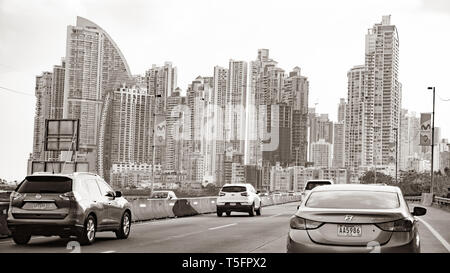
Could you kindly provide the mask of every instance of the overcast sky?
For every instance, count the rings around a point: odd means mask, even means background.
[[[152,65],[171,61],[178,69],[178,86],[184,91],[189,83],[199,75],[212,77],[215,64],[227,67],[229,58],[247,61],[255,60],[258,48],[268,48],[273,59],[279,62],[279,66],[289,73],[294,66],[299,66],[310,81],[310,107],[317,103],[318,113],[328,113],[335,121],[339,99],[347,96],[347,72],[352,66],[364,63],[364,40],[368,28],[381,21],[382,15],[391,14],[391,22],[397,26],[400,40],[400,80],[403,86],[403,108],[418,112],[432,112],[432,97],[426,86],[436,86],[438,96],[436,102],[436,126],[442,127],[442,137],[450,137],[450,103],[438,99],[450,99],[450,34],[450,0],[411,0],[363,1],[359,0],[337,1],[319,1],[203,0],[196,1],[106,0],[102,1],[20,0],[0,0],[0,86],[21,91],[30,95],[21,94],[0,90],[0,178],[21,180],[26,173],[26,165],[29,154],[32,150],[35,103],[34,93],[35,76],[49,70],[65,56],[66,30],[67,25],[76,25],[76,15],[84,17],[96,23],[109,33],[123,53],[133,74],[141,74]]]

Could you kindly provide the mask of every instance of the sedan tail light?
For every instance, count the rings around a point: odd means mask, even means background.
[[[22,195],[22,194],[19,193],[15,191],[13,191],[10,196],[10,200],[12,200],[10,201],[18,199],[23,196]]]
[[[402,219],[400,220],[389,222],[384,223],[376,224],[378,227],[384,231],[399,232],[408,232],[412,230],[413,225],[413,221],[409,219]]]
[[[248,196],[248,193],[247,192],[243,192],[242,194],[241,192],[241,196]]]
[[[310,230],[319,228],[323,223],[322,222],[314,221],[302,218],[295,216],[293,216],[290,221],[290,226],[292,229],[303,230]]]

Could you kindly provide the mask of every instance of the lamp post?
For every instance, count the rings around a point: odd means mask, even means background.
[[[398,174],[397,176],[398,170],[397,172],[398,166],[398,128],[394,128],[392,129],[396,132],[395,137],[395,153],[396,151],[395,160],[395,179],[396,185],[398,182],[398,178],[397,180]]]
[[[432,121],[432,135],[431,154],[431,179],[430,192],[432,196],[434,193],[433,187],[434,181],[433,182],[434,174],[434,151],[434,135],[435,127],[434,123],[435,117],[435,87],[428,87],[428,90],[432,90],[433,92],[433,102]]]

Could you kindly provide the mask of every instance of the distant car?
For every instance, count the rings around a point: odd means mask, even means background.
[[[238,183],[234,184],[225,184],[222,188],[219,193],[216,204],[217,212],[217,216],[221,217],[224,212],[225,212],[227,216],[230,216],[232,211],[241,212],[248,212],[250,216],[261,215],[262,206],[261,199],[257,192],[251,184],[243,183]]]
[[[15,244],[27,244],[33,235],[42,235],[47,236],[58,235],[62,238],[67,238],[71,236],[77,236],[81,244],[90,244],[94,242],[97,231],[114,231],[118,239],[127,239],[130,233],[131,223],[131,206],[119,191],[114,191],[100,176],[89,173],[57,174],[34,174],[26,177],[11,194],[7,222]]]
[[[307,253],[332,252],[420,252],[420,242],[417,221],[414,216],[421,216],[426,214],[426,209],[421,207],[414,207],[413,212],[410,211],[399,187],[348,184],[315,187],[302,202],[297,211],[290,221],[290,230],[287,237],[287,252]]]
[[[305,185],[302,194],[302,198],[305,198],[309,192],[313,189],[318,186],[329,185],[331,185],[335,183],[331,180],[308,180]]]
[[[277,191],[272,193],[273,196],[277,196],[281,197],[282,195],[282,193]]]
[[[151,194],[149,199],[157,199],[170,200],[177,199],[177,198],[174,192],[172,191],[153,191]]]

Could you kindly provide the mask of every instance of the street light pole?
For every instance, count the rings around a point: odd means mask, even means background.
[[[431,179],[430,192],[432,196],[434,193],[433,185],[434,183],[433,179],[434,177],[434,140],[435,122],[434,124],[435,118],[435,87],[428,87],[428,90],[432,90],[433,92],[433,102],[432,121],[432,135],[431,154]]]
[[[396,151],[395,160],[395,179],[396,185],[398,182],[398,174],[397,176],[398,170],[397,172],[398,168],[398,128],[393,128],[393,131],[394,129],[396,133],[395,136],[395,142],[396,148],[395,146]]]

